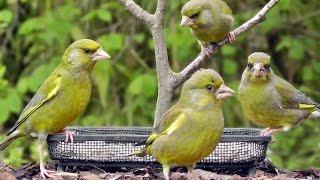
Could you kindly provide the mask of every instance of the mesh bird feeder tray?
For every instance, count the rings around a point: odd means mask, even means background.
[[[71,166],[92,166],[108,168],[139,168],[149,166],[157,168],[161,166],[151,156],[139,157],[131,156],[126,156],[142,148],[144,146],[134,146],[135,143],[146,140],[148,136],[151,132],[152,128],[142,127],[116,127],[96,128],[70,127],[71,130],[78,134],[74,137],[73,147],[70,142],[65,143],[65,136],[60,134],[49,136],[47,140],[50,156],[52,160],[57,160],[62,167]],[[266,156],[267,147],[272,137],[263,137],[259,135],[261,129],[230,128],[226,128],[222,136],[221,141],[213,153],[197,164],[198,168],[214,170],[218,171],[222,169],[227,171],[231,169],[248,169],[252,168],[255,162],[263,161]]]

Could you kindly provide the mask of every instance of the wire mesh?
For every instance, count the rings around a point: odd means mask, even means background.
[[[70,127],[71,130],[78,134],[74,137],[74,142],[73,146],[70,142],[64,142],[65,136],[60,134],[51,136],[48,139],[48,146],[51,159],[60,161],[65,163],[70,162],[79,166],[87,166],[91,163],[96,166],[97,164],[103,166],[107,164],[115,166],[118,164],[116,163],[123,164],[124,162],[139,163],[146,163],[146,164],[155,162],[155,159],[150,156],[141,157],[129,156],[126,156],[142,148],[142,146],[134,146],[135,143],[145,140],[151,132],[152,128],[134,127],[119,127],[97,128],[88,128]],[[226,128],[223,134],[220,142],[214,152],[200,162],[204,164],[235,164],[252,163],[264,160],[266,155],[267,146],[270,141],[271,137],[263,137],[259,136],[260,129],[230,128]]]

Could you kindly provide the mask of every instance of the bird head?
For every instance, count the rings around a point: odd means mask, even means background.
[[[243,75],[246,78],[251,82],[261,83],[269,80],[272,74],[272,70],[270,64],[270,56],[262,52],[254,52],[256,53],[252,53],[248,58],[248,63]]]
[[[111,58],[102,48],[100,44],[95,41],[88,39],[82,39],[74,42],[67,48],[63,56],[63,63],[74,69],[85,69],[92,70],[96,62],[102,60]]]
[[[182,18],[180,26],[187,26],[193,29],[202,28],[208,27],[213,24],[213,15],[211,10],[210,9],[211,6],[207,0],[190,0],[190,1],[186,3],[183,7],[181,12]]]
[[[234,95],[234,91],[230,88],[225,85],[223,80],[221,76],[215,71],[211,69],[203,69],[205,70],[200,70],[193,74],[191,78],[187,80],[183,86],[181,95],[180,99],[185,100],[193,104],[200,106],[206,106],[210,104],[215,103],[215,105],[217,101],[222,102],[227,98]]]

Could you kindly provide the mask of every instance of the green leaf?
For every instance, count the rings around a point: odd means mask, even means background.
[[[9,91],[8,95],[5,101],[6,101],[8,108],[11,112],[18,113],[21,111],[22,105],[21,97],[19,95],[17,91],[13,90]]]
[[[282,38],[280,42],[276,47],[276,51],[278,51],[282,50],[286,48],[289,48],[291,45],[292,41],[291,37],[285,36],[287,37]]]
[[[40,18],[31,18],[29,19],[24,22],[23,22],[18,31],[19,34],[22,35],[26,35],[36,31],[39,31],[42,27],[42,23]]]
[[[274,29],[276,29],[279,25],[280,23],[281,25],[281,17],[280,19],[281,15],[280,14],[279,9],[274,8],[272,9],[271,9],[269,13],[268,12],[266,19],[268,19],[261,24],[263,32],[267,33],[273,30]]]
[[[84,16],[83,15],[82,21],[87,21],[94,20],[97,16],[97,10],[93,10],[91,11]]]
[[[316,62],[313,67],[314,67],[315,72],[319,74],[320,74],[320,62]]]
[[[134,35],[133,38],[137,43],[142,43],[145,39],[145,35],[141,33]]]
[[[156,92],[157,87],[156,80],[155,76],[153,76],[149,74],[144,74],[146,75],[140,75],[135,78],[129,85],[128,90],[127,92],[132,95],[143,95],[147,98],[152,97],[154,97]]]
[[[222,55],[227,56],[232,56],[236,54],[236,48],[232,46],[228,45],[224,46],[221,50]]]
[[[112,72],[110,63],[98,63],[95,68],[94,73],[94,79],[95,83],[98,88],[99,98],[102,105],[105,109],[107,107],[108,91],[109,87],[110,77]]]
[[[111,33],[108,35],[103,35],[98,38],[97,41],[101,43],[101,44],[106,50],[114,53],[123,48],[124,46],[124,35],[122,34],[115,33]]]
[[[298,40],[294,40],[291,45],[290,49],[289,50],[289,57],[294,59],[297,60],[303,60],[304,54],[304,50],[305,52],[303,44],[299,41]]]
[[[2,65],[0,65],[0,77],[1,79],[4,75],[6,71],[6,67]]]
[[[23,78],[19,79],[18,84],[17,82],[16,89],[22,94],[23,94],[29,89],[29,85],[30,81],[28,77],[21,77]]]
[[[13,14],[10,10],[6,9],[2,10],[0,12],[0,27],[3,26],[1,27],[6,27],[11,22],[13,18]]]
[[[278,2],[279,4],[280,9],[283,10],[289,10],[291,3],[292,5],[292,0],[282,0]]]
[[[100,9],[97,11],[97,15],[99,19],[107,23],[111,21],[112,17],[111,13],[109,11],[102,9]]]
[[[0,116],[0,123],[4,123],[8,118],[10,114],[9,111],[6,101],[1,100],[0,103],[0,113],[1,111]]]
[[[237,64],[233,61],[229,59],[224,59],[222,62],[222,66],[223,72],[224,72],[229,75],[231,75],[236,73],[238,68]]]
[[[98,10],[93,10],[91,11],[82,18],[82,21],[92,21],[98,19],[103,21],[107,23],[111,21],[112,19],[112,15],[108,10],[104,9],[96,9]]]
[[[304,81],[309,82],[307,81],[312,81],[314,77],[313,73],[314,72],[310,70],[311,68],[307,66],[306,66],[302,68],[302,77]]]

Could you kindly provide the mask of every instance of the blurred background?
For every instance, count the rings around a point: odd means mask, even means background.
[[[132,16],[115,0],[102,1],[80,0],[71,1],[63,0],[0,0],[0,131],[2,135],[14,124],[23,108],[47,77],[58,64],[64,51],[70,43],[81,38],[90,38],[98,41],[112,57],[112,62],[101,62],[97,64],[94,74],[94,87],[90,103],[86,111],[73,125],[88,126],[152,126],[157,92],[153,43],[150,34],[146,28]],[[219,53],[213,55],[212,61],[206,67],[217,69],[232,89],[237,89],[242,72],[246,65],[246,56],[255,51],[263,51],[269,53],[273,58],[273,70],[279,75],[295,85],[299,89],[320,103],[320,54],[319,50],[320,40],[320,0],[281,0],[277,6],[271,11],[264,22],[248,32],[240,36],[234,44],[223,47]],[[289,169],[303,169],[313,167],[320,168],[320,120],[314,121],[309,120],[304,122],[292,131],[276,135],[268,153],[268,158],[279,167]],[[196,41],[187,28],[180,28],[180,10],[186,0],[169,1],[168,10],[166,16],[166,39],[168,46],[171,67],[176,71],[180,71],[197,56],[200,50]],[[0,154],[0,159],[14,166],[18,166],[31,161],[36,161],[38,157],[36,152],[35,141],[31,138],[23,138],[15,142],[4,152]],[[235,28],[253,16],[267,1],[263,0],[251,0],[233,1],[226,1],[232,8],[235,15]],[[224,111],[226,127],[256,127],[243,116],[241,108],[236,98],[232,98],[225,102]],[[144,0],[135,1],[151,13],[155,8],[155,1]],[[179,88],[176,93],[177,98],[179,94]]]

